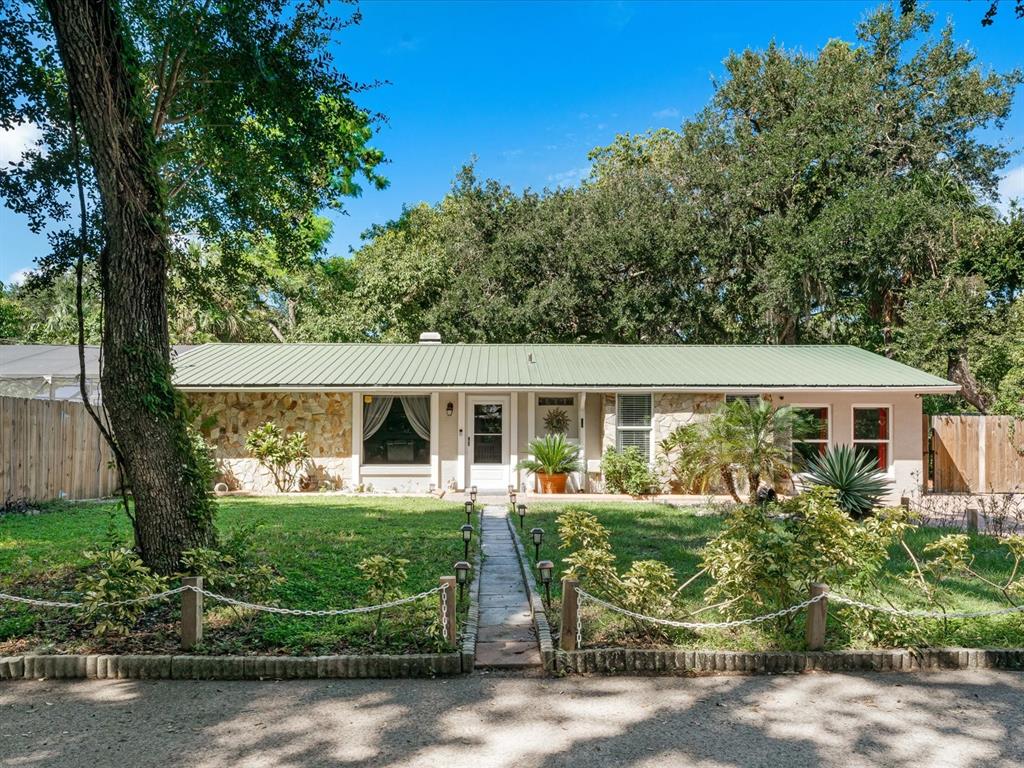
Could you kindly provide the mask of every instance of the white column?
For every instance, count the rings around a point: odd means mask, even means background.
[[[527,445],[536,438],[536,397],[534,392],[527,392],[528,404]],[[528,447],[527,452],[530,458],[534,458]],[[536,481],[534,478],[534,486],[536,486]]]
[[[439,400],[439,392],[432,392],[430,396],[430,440],[431,480],[436,490],[441,488],[439,446],[440,421]]]
[[[353,490],[360,484],[361,480],[360,474],[362,439],[363,426],[362,421],[363,411],[362,392],[353,392],[352,397],[352,435],[351,458],[351,481]]]
[[[580,461],[582,468],[580,481],[580,490],[587,493],[588,487],[587,449],[586,420],[586,392],[580,392],[578,395],[578,412],[579,424],[578,431],[580,450]]]
[[[510,451],[510,461],[509,484],[514,485],[518,490],[519,484],[519,472],[516,468],[518,461],[518,404],[519,392],[512,392],[510,396],[510,406],[509,413],[510,425],[509,429]]]
[[[464,392],[460,391],[457,396],[457,403],[458,415],[457,424],[458,428],[457,447],[457,455],[456,484],[458,488],[463,489],[467,486],[466,477],[467,470],[465,453],[467,436],[465,431],[466,427],[466,397]]]

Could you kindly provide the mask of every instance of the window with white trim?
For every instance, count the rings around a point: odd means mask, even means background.
[[[856,453],[870,456],[876,469],[881,472],[888,472],[890,459],[891,423],[891,412],[888,406],[860,406],[853,408],[853,443]]]
[[[616,450],[621,451],[630,447],[635,447],[649,462],[651,458],[652,400],[652,394],[618,394],[617,399],[616,438]]]
[[[812,458],[824,455],[828,449],[830,430],[830,409],[826,406],[794,406],[794,410],[801,418],[801,422],[796,428],[792,440],[792,462],[797,472],[805,471],[808,461]]]

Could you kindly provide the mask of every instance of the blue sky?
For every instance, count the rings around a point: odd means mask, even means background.
[[[865,2],[637,2],[382,2],[363,0],[363,23],[342,33],[335,54],[340,67],[359,81],[386,80],[391,83],[359,96],[361,105],[389,116],[374,140],[390,159],[384,171],[391,184],[384,192],[371,190],[346,203],[347,215],[337,215],[329,254],[347,254],[370,225],[396,218],[404,204],[437,201],[445,194],[458,167],[475,155],[479,175],[495,177],[517,188],[573,184],[586,174],[588,151],[611,142],[616,134],[676,126],[707,103],[724,57],[732,50],[764,47],[771,41],[813,53],[833,37],[852,38],[856,22],[876,4]],[[971,43],[982,62],[1003,71],[1023,64],[1024,21],[1014,20],[1011,7],[1005,7],[992,28],[979,25],[988,2],[931,2],[938,19],[953,18],[958,41]],[[45,238],[29,233],[24,218],[0,210],[0,281],[28,268],[47,249]],[[1024,97],[1018,95],[1014,113],[1000,137],[1014,149],[1024,149]],[[1005,191],[1024,196],[1024,155],[1011,160]],[[16,139],[0,136],[0,160]]]

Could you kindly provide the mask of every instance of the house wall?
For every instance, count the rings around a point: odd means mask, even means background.
[[[349,479],[352,438],[352,397],[350,393],[321,392],[190,392],[187,396],[192,407],[197,409],[204,421],[212,421],[213,425],[204,430],[204,436],[212,446],[222,475],[220,479],[233,489],[243,489],[263,493],[276,492],[272,476],[250,456],[245,446],[247,432],[271,420],[287,434],[296,431],[306,431],[315,482],[325,481],[340,489]]]

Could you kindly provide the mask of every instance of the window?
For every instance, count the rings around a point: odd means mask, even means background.
[[[809,459],[816,456],[824,455],[828,448],[830,433],[830,409],[825,406],[795,406],[793,410],[800,415],[804,422],[792,437],[792,459],[795,469],[799,472],[805,470]]]
[[[366,395],[363,399],[363,463],[371,465],[421,465],[430,463],[430,396],[396,396]]]
[[[617,450],[621,451],[629,447],[635,447],[649,462],[651,459],[651,448],[650,444],[652,413],[652,396],[648,394],[632,395],[621,394],[617,396],[616,446]]]
[[[761,396],[756,394],[726,394],[725,401],[728,404],[741,400],[746,402],[751,408],[756,408],[761,400]]]
[[[853,438],[854,448],[858,453],[870,456],[877,469],[882,472],[887,472],[889,464],[890,424],[890,408],[882,406],[853,407]]]
[[[540,396],[538,398],[537,405],[541,407],[550,406],[558,406],[562,407],[569,406],[569,407],[573,406],[575,401],[573,397],[560,397]]]

